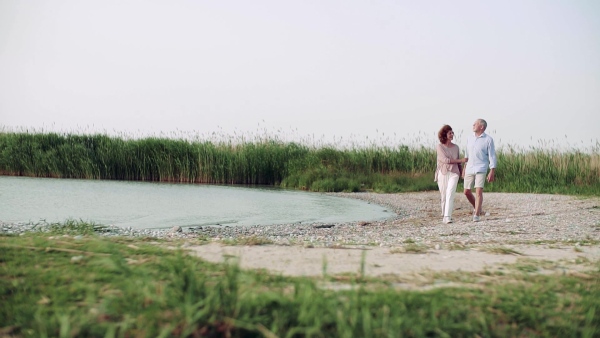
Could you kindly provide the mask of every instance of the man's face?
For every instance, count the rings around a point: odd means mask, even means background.
[[[479,121],[480,120],[476,120],[473,125],[473,132],[477,132],[476,133],[480,131],[482,127]]]

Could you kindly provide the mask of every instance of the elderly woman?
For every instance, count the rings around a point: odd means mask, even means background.
[[[435,176],[435,180],[438,184],[441,196],[441,203],[443,223],[452,223],[452,215],[454,204],[454,194],[456,191],[458,181],[462,171],[462,163],[468,162],[466,158],[459,159],[459,148],[456,144],[452,143],[454,137],[454,133],[452,129],[449,125],[444,125],[438,132],[439,143],[436,148],[437,154],[437,166]]]

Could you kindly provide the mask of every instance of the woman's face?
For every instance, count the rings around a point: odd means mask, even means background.
[[[450,141],[452,141],[454,137],[454,132],[451,130],[447,132],[447,139]]]

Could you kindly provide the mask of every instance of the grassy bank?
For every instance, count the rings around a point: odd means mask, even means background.
[[[210,264],[185,254],[182,250],[164,249],[166,245],[177,246],[177,242],[160,243],[122,238],[104,238],[91,235],[93,225],[80,224],[64,229],[56,225],[53,233],[33,234],[16,237],[0,237],[0,335],[10,337],[272,337],[430,337],[442,337],[571,336],[592,337],[600,334],[600,283],[600,266],[588,274],[551,276],[534,274],[535,268],[493,273],[482,279],[480,274],[461,273],[456,276],[464,287],[438,288],[428,291],[404,291],[394,288],[394,279],[376,279],[363,277],[358,266],[356,275],[339,279],[331,275],[315,279],[279,277],[259,272],[243,272],[234,264]],[[351,284],[350,290],[338,291],[322,287],[324,282]]]
[[[333,146],[312,146],[266,138],[258,140],[194,141],[160,138],[130,139],[97,134],[90,135],[14,132],[0,132],[0,174],[25,176],[199,183],[271,185],[316,191],[352,191],[373,190],[381,192],[417,191],[438,189],[432,178],[435,167],[435,153],[433,148],[399,145],[395,147],[371,145],[340,149]],[[590,152],[545,150],[541,149],[516,150],[512,148],[498,151],[497,182],[486,187],[488,191],[553,193],[600,195],[600,146]]]

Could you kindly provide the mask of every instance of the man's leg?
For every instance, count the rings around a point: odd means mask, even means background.
[[[475,198],[471,191],[471,189],[466,189],[465,188],[464,193],[471,205],[472,205],[474,209],[476,204]]]
[[[475,214],[476,216],[480,216],[482,208],[483,200],[483,188],[476,187],[476,196],[474,206],[475,210]]]
[[[475,198],[472,193],[471,191],[474,185],[475,175],[470,174],[466,174],[464,177],[464,193],[466,197],[472,206],[475,208]]]
[[[475,207],[474,216],[481,216],[482,212],[483,198],[483,191],[485,183],[486,173],[477,173],[475,178],[475,182],[474,186],[476,191],[475,202]]]

